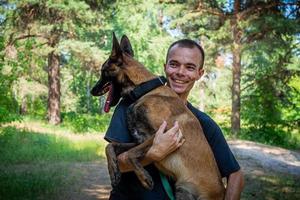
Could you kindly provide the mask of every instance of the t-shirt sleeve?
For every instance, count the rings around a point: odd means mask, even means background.
[[[227,177],[232,173],[237,171],[241,168],[240,167],[232,152],[229,147],[228,143],[227,143],[221,130],[219,127],[211,118],[207,117],[204,121],[202,119],[201,123],[205,135],[210,145],[216,160],[219,169],[222,176],[223,177]]]
[[[128,105],[122,101],[116,106],[113,115],[108,128],[104,137],[104,139],[110,142],[128,143],[132,141],[132,138],[129,132],[126,118]]]
[[[229,147],[228,143],[227,143],[221,130],[217,123],[206,114],[200,111],[194,107],[189,103],[188,102],[188,107],[192,112],[198,119],[201,124],[203,131],[208,142],[213,152],[216,161],[220,172],[222,177],[227,177],[232,173],[237,171],[241,168],[240,167],[232,152]]]

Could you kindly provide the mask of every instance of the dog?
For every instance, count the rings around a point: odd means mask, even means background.
[[[105,105],[104,110],[108,113],[109,108],[116,105],[121,97],[133,99],[133,102],[128,110],[127,116],[129,129],[137,143],[111,143],[107,145],[106,152],[108,167],[112,185],[117,185],[120,180],[121,175],[118,166],[117,159],[117,155],[127,150],[128,152],[128,160],[134,168],[135,173],[144,187],[151,189],[153,186],[152,178],[139,162],[145,155],[153,143],[154,135],[164,120],[169,125],[173,124],[178,121],[180,129],[185,139],[184,144],[172,153],[162,160],[154,163],[157,168],[166,175],[170,176],[176,181],[175,185],[176,187],[175,196],[177,200],[201,199],[212,200],[219,200],[224,199],[225,189],[215,160],[211,149],[207,141],[197,118],[192,114],[179,97],[172,89],[165,85],[162,77],[157,77],[149,71],[140,63],[134,59],[134,54],[129,39],[124,34],[119,43],[114,33],[113,35],[113,45],[111,53],[109,57],[101,67],[101,75],[100,79],[93,88],[91,92],[93,96],[99,96],[104,94],[109,91],[109,99]],[[154,83],[155,87],[148,86],[150,82]],[[172,128],[168,125],[167,129]]]

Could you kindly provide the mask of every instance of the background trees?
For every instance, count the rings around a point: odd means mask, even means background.
[[[50,1],[24,0],[22,1],[1,1],[1,37],[0,90],[4,95],[0,97],[1,107],[1,122],[16,119],[18,113],[43,117],[47,116],[50,123],[57,124],[62,120],[66,123],[80,124],[79,129],[92,121],[96,124],[99,116],[103,117],[99,108],[103,100],[90,97],[89,90],[99,75],[99,69],[111,48],[111,35],[113,31],[119,36],[126,34],[131,38],[136,58],[157,74],[162,74],[166,51],[169,44],[179,38],[187,37],[198,40],[204,47],[206,54],[205,68],[207,74],[197,83],[190,100],[210,114],[226,129],[230,122],[231,132],[235,136],[279,142],[293,136],[299,125],[299,29],[299,0],[285,1],[230,1],[221,0],[211,1],[154,0],[116,1],[94,0]],[[242,135],[238,135],[242,128]]]
[[[37,80],[32,80],[32,74],[35,74],[33,70],[33,66],[40,67],[44,67],[41,65],[47,65],[48,80],[47,84],[48,90],[47,117],[50,123],[57,124],[61,122],[60,112],[61,104],[60,100],[61,96],[61,77],[60,73],[61,59],[64,56],[63,51],[70,52],[74,46],[68,45],[75,39],[77,43],[77,52],[80,48],[83,55],[85,50],[81,48],[80,42],[85,43],[81,39],[86,32],[91,32],[101,25],[101,21],[96,21],[100,19],[99,14],[91,10],[90,6],[83,1],[31,1],[15,1],[3,3],[3,8],[8,15],[3,16],[5,20],[3,25],[5,29],[4,36],[6,41],[5,48],[7,57],[13,60],[20,60],[20,55],[25,54],[24,61],[21,61],[19,67],[23,68],[23,72],[26,73],[25,79],[29,81],[39,81]],[[27,74],[22,64],[28,62]],[[40,82],[45,83],[44,76]],[[26,101],[25,96],[21,101]],[[96,62],[97,58],[92,61]]]
[[[271,96],[276,98],[274,93],[268,97],[266,97],[271,88],[265,88],[261,90],[262,93],[256,95],[263,99],[269,99],[268,103],[264,104],[263,113],[272,113],[270,116],[262,115],[263,120],[259,117],[254,99],[247,99],[249,93],[245,92],[243,97],[242,89],[244,84],[247,89],[249,84],[259,87],[267,86],[261,82],[249,83],[257,78],[255,72],[262,72],[261,77],[266,83],[275,82],[272,87],[273,89],[280,81],[282,86],[287,89],[280,94],[289,93],[289,88],[288,83],[295,74],[299,74],[297,69],[289,67],[289,59],[293,59],[293,65],[299,62],[296,58],[298,56],[299,46],[299,1],[242,1],[238,0],[230,1],[203,1],[177,1],[178,8],[175,16],[170,14],[169,17],[174,19],[173,24],[185,34],[200,40],[208,51],[208,58],[213,59],[208,64],[212,67],[218,64],[213,62],[221,55],[227,57],[232,71],[231,98],[232,102],[231,107],[231,132],[236,136],[240,132],[241,110],[241,98],[245,97],[244,109],[245,107],[244,119],[251,124],[258,127],[263,124],[265,120],[275,121],[276,116],[274,108],[280,99],[268,98]],[[249,78],[249,71],[252,71],[251,79],[247,79],[241,86],[242,72],[245,68],[246,72],[244,76]],[[273,72],[281,74],[272,81],[270,77]],[[277,70],[271,67],[274,57],[277,63]],[[254,56],[257,52],[264,61],[263,63]],[[279,67],[290,75],[283,77],[283,71],[277,71]],[[294,50],[285,52],[285,48]],[[166,1],[167,5],[171,2],[176,3],[173,1]],[[260,67],[250,68],[257,64]],[[287,104],[286,107],[292,106],[292,104]],[[250,109],[252,114],[249,115]],[[261,49],[264,53],[260,52]],[[253,121],[254,118],[258,119]]]

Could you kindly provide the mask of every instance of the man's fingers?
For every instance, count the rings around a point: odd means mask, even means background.
[[[175,125],[166,132],[170,133],[174,135],[178,135],[176,133],[178,132],[179,128],[179,126],[177,120],[174,124]]]
[[[160,126],[158,130],[158,132],[163,133],[164,133],[165,130],[167,126],[167,122],[165,121],[163,121],[163,122]]]
[[[178,146],[179,148],[185,141],[185,139],[183,138],[179,141]]]
[[[179,129],[176,134],[177,134],[177,138],[175,139],[177,139],[177,143],[181,141],[183,139],[183,135],[180,129]]]

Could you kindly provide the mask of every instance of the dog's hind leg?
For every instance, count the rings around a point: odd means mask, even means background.
[[[117,155],[118,155],[127,150],[137,145],[134,143],[109,143],[106,147],[105,151],[108,165],[108,169],[111,181],[111,184],[114,188],[120,182],[121,176],[121,175],[118,164]]]
[[[194,184],[186,182],[182,183],[176,183],[176,190],[175,192],[176,196],[176,200],[200,200],[198,193],[194,185]]]

